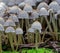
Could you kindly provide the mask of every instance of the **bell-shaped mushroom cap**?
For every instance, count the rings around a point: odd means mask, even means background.
[[[6,10],[4,6],[0,5],[0,13],[3,12],[7,11]]]
[[[27,12],[25,11],[21,11],[18,16],[19,19],[29,19],[29,16]]]
[[[39,14],[35,9],[31,14],[30,18],[28,19],[34,19],[39,18]]]
[[[21,28],[17,28],[16,31],[17,36],[19,34],[23,34],[23,30]]]
[[[10,18],[15,22],[19,22],[18,17],[16,15],[10,14],[12,15],[8,18]]]
[[[0,17],[0,24],[4,25],[5,21],[4,19]]]
[[[60,6],[60,0],[56,0],[56,1]]]
[[[27,4],[26,4],[24,8],[24,11],[28,12],[26,13],[31,13],[33,10],[32,6],[31,6]]]
[[[41,22],[40,24],[38,21],[36,21],[32,24],[31,28],[38,30],[41,30],[42,28]]]
[[[2,24],[0,24],[0,31],[4,31],[4,28]]]
[[[9,11],[9,13],[11,13],[16,14],[17,13],[18,15],[21,10],[18,6],[12,6]]]
[[[28,4],[32,6],[36,6],[36,0],[26,0],[24,1],[27,5]]]
[[[50,9],[53,9],[54,12],[58,12],[56,11],[60,10],[60,8],[59,4],[55,1],[54,1],[50,3],[49,6]]]
[[[15,0],[15,4],[17,4],[17,5],[25,1],[23,0]]]
[[[27,32],[34,33],[36,31],[32,28],[29,28]]]
[[[8,2],[8,6],[12,6],[15,5],[15,0],[11,0]]]
[[[20,8],[24,8],[25,4],[25,2],[23,2],[18,5]]]
[[[5,33],[15,33],[15,29],[12,27],[8,27],[7,29],[6,27]]]
[[[43,2],[39,4],[37,8],[37,10],[39,10],[44,7],[44,8],[49,9],[49,5],[48,7],[47,3]]]
[[[1,4],[6,10],[8,7],[4,2],[0,2],[0,6]]]
[[[49,15],[49,13],[45,8],[41,8],[39,12],[40,17],[41,16],[45,16]]]
[[[16,26],[13,20],[12,19],[8,19],[4,24],[4,26]]]

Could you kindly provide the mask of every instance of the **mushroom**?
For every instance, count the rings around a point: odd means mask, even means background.
[[[18,38],[18,44],[16,49],[17,51],[18,46],[22,44],[23,44],[24,40],[23,39],[23,30],[19,27],[17,28],[16,29],[16,35],[19,35],[17,36]]]
[[[26,4],[27,3],[23,2],[18,5],[22,10]]]
[[[45,8],[41,8],[39,12],[39,15],[42,16],[42,18],[40,19],[43,19],[43,18],[44,17],[46,21],[50,31],[52,32],[52,30],[49,22],[47,18],[47,17],[49,14],[49,13]],[[43,20],[40,20],[42,21],[43,21]],[[43,22],[41,22],[41,23],[42,23]]]
[[[31,6],[27,4],[26,4],[23,10],[27,12],[28,13],[32,13],[33,9],[32,6]]]
[[[18,18],[15,14],[11,14],[9,18],[11,18],[15,23],[17,27],[19,26],[19,22]]]
[[[42,2],[38,5],[37,9],[38,11],[42,8],[44,7],[45,8],[48,10],[49,8],[48,4],[44,2]]]
[[[2,53],[2,35],[4,31],[4,28],[2,24],[0,24],[0,52]]]
[[[22,26],[23,29],[23,23],[24,23],[24,21],[23,21],[25,19],[25,23],[26,23],[26,30],[29,27],[29,16],[28,13],[26,11],[21,11],[18,16],[19,19],[20,21],[20,23],[21,25],[20,26]],[[22,21],[22,22],[21,22]],[[21,23],[22,23],[22,24]]]
[[[5,32],[8,36],[9,41],[12,49],[12,51],[14,51],[14,47],[13,42],[14,38],[13,40],[13,36],[15,36],[15,29],[12,27],[7,27],[5,31]]]
[[[7,5],[10,6],[14,6],[15,4],[15,0],[10,0]]]
[[[15,4],[18,5],[23,2],[25,1],[23,0],[15,0]]]
[[[30,25],[30,27],[32,23],[39,18],[39,12],[38,14],[37,10],[33,10],[33,11],[29,17]]]
[[[10,19],[6,20],[6,22],[4,24],[5,29],[10,26],[14,27],[15,29],[16,26],[13,20],[9,18]]]
[[[9,8],[11,9],[8,10],[8,13],[13,14],[20,14],[18,13],[22,10],[17,6],[13,6]]]
[[[59,5],[60,5],[60,0],[55,0]]]
[[[8,7],[4,2],[0,2],[0,6],[1,4],[7,11]]]
[[[58,39],[57,30],[58,32],[57,25],[57,19],[55,22],[55,18],[57,15],[55,17],[55,14],[52,8],[49,12],[50,14],[50,20],[51,18],[50,22],[52,22],[53,28],[53,29],[55,33],[56,40],[58,40]]]
[[[35,31],[35,35],[36,33],[35,37],[36,49],[38,48],[38,43],[41,43],[41,36],[40,35],[42,27],[40,22],[39,24],[38,20],[37,22],[36,20],[31,26],[31,29],[32,27]]]
[[[59,4],[55,1],[51,2],[49,5],[49,9],[53,9],[54,13],[56,13],[59,9],[60,11],[60,7]]]

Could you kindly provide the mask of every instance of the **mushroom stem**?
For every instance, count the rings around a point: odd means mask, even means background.
[[[25,20],[26,26],[26,32],[27,30],[30,26],[29,23],[29,19],[27,19]]]
[[[52,29],[48,20],[46,16],[45,15],[45,19],[49,28],[49,29],[52,33]]]
[[[30,41],[30,33],[28,31],[27,36],[28,43],[30,43],[31,39]]]
[[[13,36],[14,40],[14,45],[17,45],[17,40],[15,32]]]
[[[2,38],[1,35],[2,37],[2,32],[0,32],[0,53],[2,53]]]
[[[22,28],[23,30],[24,19],[22,19]]]
[[[38,30],[36,30],[35,34],[36,33],[35,37],[35,41],[36,51],[38,48],[38,33],[39,35]]]
[[[23,44],[23,39],[22,35],[19,34],[18,37],[18,41],[16,49],[17,52],[19,45]]]
[[[13,39],[13,34],[12,33],[8,33],[8,37],[12,50],[13,52],[14,50]]]
[[[32,39],[31,38],[31,43],[34,43],[34,33],[32,33],[30,34]]]
[[[60,27],[60,18],[58,19],[59,21],[59,29]]]
[[[57,27],[57,25],[55,23],[54,15],[53,13],[52,21],[54,32],[56,33],[55,36],[56,36],[56,40],[58,40],[57,30],[58,32]]]
[[[43,17],[41,17],[41,25],[43,21]]]

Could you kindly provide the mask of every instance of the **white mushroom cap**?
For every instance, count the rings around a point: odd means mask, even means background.
[[[10,18],[15,22],[19,22],[18,17],[16,15],[10,14],[12,15],[8,18]]]
[[[37,8],[37,10],[39,10],[44,7],[44,8],[49,9],[49,7],[47,3],[43,2],[39,4]]]
[[[18,16],[19,19],[29,19],[29,16],[27,12],[25,11],[21,11]]]
[[[5,21],[4,19],[0,17],[0,24],[4,25]]]
[[[31,6],[27,4],[26,4],[24,8],[24,11],[28,12],[26,13],[31,13],[33,10],[32,6]]]
[[[60,6],[60,0],[56,0],[56,1]]]
[[[25,1],[23,0],[15,0],[15,4],[19,4]]]
[[[18,5],[19,7],[24,8],[25,4],[25,2],[23,2]]]
[[[0,2],[0,6],[1,4],[6,10],[8,7],[4,2]]]
[[[31,14],[30,18],[28,19],[34,19],[39,18],[39,14],[35,9]]]
[[[8,2],[8,6],[12,6],[15,5],[15,0],[11,0]]]
[[[2,24],[0,24],[0,31],[4,31],[4,28]]]
[[[26,0],[24,1],[27,5],[28,4],[32,6],[36,6],[36,0]]]
[[[23,34],[23,30],[21,28],[17,28],[16,30],[16,34]]]
[[[5,3],[1,2],[0,3],[0,10],[1,12],[5,12],[7,8],[7,5]]]
[[[0,5],[0,17],[3,17],[6,10],[6,8],[2,5]]]
[[[15,13],[13,14],[17,13],[18,15],[21,10],[18,6],[14,6],[10,8],[9,13]]]
[[[4,31],[7,33],[15,33],[15,29],[13,27],[9,27]]]
[[[34,33],[36,31],[32,28],[29,28],[27,32]]]
[[[42,28],[41,22],[40,24],[38,21],[36,21],[32,24],[31,28],[38,30],[41,30]]]
[[[45,16],[49,15],[49,13],[45,8],[41,8],[39,12],[40,17],[41,16]]]
[[[54,1],[50,3],[49,6],[50,9],[53,9],[54,12],[58,12],[56,11],[60,10],[60,8],[59,4],[55,1]]]
[[[4,26],[16,26],[12,19],[8,19],[4,24]]]

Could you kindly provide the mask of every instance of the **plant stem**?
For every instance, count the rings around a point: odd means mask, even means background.
[[[2,38],[1,35],[2,37],[2,32],[0,32],[0,53],[2,53]]]
[[[39,35],[38,30],[34,33],[36,33],[35,38],[35,40],[36,50],[38,49],[38,33]]]
[[[8,37],[12,50],[13,52],[14,50],[13,40],[13,36],[12,33],[8,33]]]
[[[16,49],[17,52],[19,45],[23,44],[23,40],[21,39],[23,39],[22,35],[19,34],[18,37],[18,41]]]
[[[58,32],[57,27],[57,25],[55,23],[54,15],[53,13],[52,22],[54,30],[54,31],[56,34],[55,33],[56,39],[57,41],[58,39],[57,30]]]

